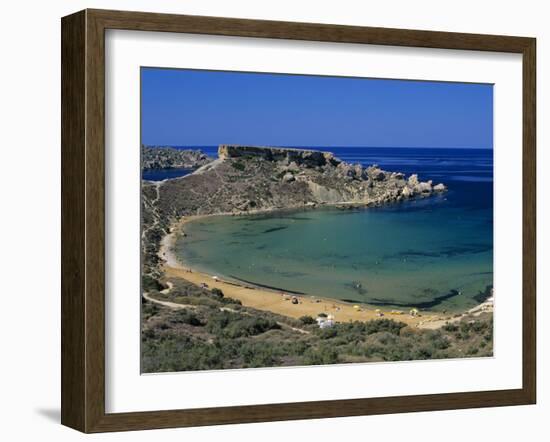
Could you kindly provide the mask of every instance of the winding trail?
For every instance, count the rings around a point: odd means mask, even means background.
[[[151,212],[153,215],[154,220],[152,224],[147,228],[142,231],[142,240],[146,238],[146,235],[149,231],[157,226],[159,217],[155,209],[156,204],[160,198],[160,186],[163,182],[161,181],[153,183],[155,190],[156,194],[155,198],[149,201],[149,205],[151,208]]]
[[[156,299],[152,297],[147,293],[143,291],[143,297],[149,301],[169,308],[178,310],[181,309],[196,309],[196,305],[183,304],[175,303],[167,301],[163,301]]]
[[[158,304],[175,310],[188,309],[197,309],[197,305],[183,304],[166,301],[159,300],[150,296],[148,292],[143,292],[143,297],[149,301]],[[304,334],[310,334],[310,331],[291,326],[285,323],[278,321],[275,322],[282,328],[287,329]],[[248,316],[252,316],[249,312],[245,312],[237,310],[227,307],[220,307],[218,311],[225,311],[244,315]],[[173,283],[168,282],[169,287],[160,292],[167,295],[173,287]]]

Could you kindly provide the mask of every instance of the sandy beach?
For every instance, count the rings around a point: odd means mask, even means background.
[[[165,260],[164,270],[166,278],[182,278],[196,285],[207,284],[209,288],[217,288],[222,290],[225,296],[237,299],[245,306],[267,311],[294,318],[298,318],[305,315],[316,317],[320,313],[334,316],[335,322],[367,321],[383,317],[402,321],[414,327],[425,328],[437,328],[454,319],[448,316],[432,312],[422,312],[415,316],[404,310],[389,310],[369,308],[369,306],[351,304],[332,299],[310,296],[296,296],[299,304],[292,304],[292,295],[282,292],[236,283],[193,269],[178,259],[173,251],[175,241],[185,224],[212,215],[186,216],[172,226],[171,232],[162,239],[158,255]]]

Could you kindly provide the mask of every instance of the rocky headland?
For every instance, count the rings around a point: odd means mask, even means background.
[[[143,170],[176,168],[193,169],[197,168],[213,160],[199,150],[188,149],[184,150],[178,149],[172,147],[150,146],[142,145],[141,150],[141,165]]]
[[[331,153],[312,150],[253,146],[219,145],[217,160],[209,161],[199,153],[195,156],[187,156],[189,168],[198,168],[191,175],[155,183],[144,182],[142,188],[142,245],[144,256],[144,278],[148,281],[157,281],[160,276],[160,259],[157,254],[162,237],[168,233],[172,224],[183,216],[223,214],[242,214],[276,210],[310,208],[325,205],[348,207],[368,207],[426,197],[446,191],[444,183],[435,185],[430,181],[420,181],[416,174],[408,176],[402,173],[385,171],[376,165],[366,167],[341,161]]]
[[[328,204],[332,205],[347,204],[362,206],[370,206],[399,201],[419,196],[423,197],[446,190],[443,184],[434,185],[431,181],[421,182],[416,174],[406,177],[404,173],[384,171],[375,165],[365,168],[359,164],[348,164],[335,157],[332,153],[299,149],[220,145],[218,152],[218,158],[196,170],[193,174],[180,179],[170,180],[163,184],[158,203],[163,212],[174,217],[188,215],[224,213],[245,213],[250,211],[284,209]]]

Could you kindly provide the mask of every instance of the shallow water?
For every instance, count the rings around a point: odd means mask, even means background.
[[[187,237],[177,242],[176,253],[192,267],[222,276],[289,291],[375,305],[406,308],[413,307],[434,310],[461,310],[478,304],[472,297],[492,284],[493,269],[492,151],[436,149],[392,149],[350,148],[334,152],[343,160],[368,164],[375,162],[385,169],[419,173],[421,180],[432,179],[446,183],[450,191],[440,196],[377,208],[349,211],[326,209],[234,217],[213,217],[186,224]]]

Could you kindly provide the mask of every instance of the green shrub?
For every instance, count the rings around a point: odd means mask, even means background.
[[[176,324],[181,323],[188,324],[194,326],[200,326],[204,325],[194,312],[190,311],[186,309],[178,310],[173,312],[169,319],[169,323]]]
[[[235,161],[231,163],[233,168],[234,168],[240,171],[244,171],[246,167],[245,164],[239,161]]]
[[[304,315],[299,318],[302,324],[307,325],[315,324],[316,322],[316,320],[312,317],[308,315]]]
[[[381,332],[388,332],[397,335],[399,335],[401,329],[408,325],[402,322],[398,322],[388,319],[381,319],[379,320],[375,320],[369,321],[365,323],[365,330],[367,334],[371,334]]]
[[[250,317],[229,323],[225,329],[224,333],[227,337],[234,338],[248,336],[254,336],[273,329],[280,329],[280,325],[274,321],[263,318],[256,318]]]
[[[429,343],[434,349],[441,350],[447,349],[449,346],[449,342],[446,336],[442,335],[441,331],[426,331],[426,337]]]
[[[218,288],[215,287],[211,289],[211,293],[215,296],[219,298],[224,298],[224,294],[222,290]]]
[[[455,332],[459,329],[457,325],[452,323],[448,323],[443,326],[442,329],[448,332]]]
[[[251,316],[242,316],[236,313],[225,311],[221,311],[211,315],[207,324],[207,330],[211,333],[221,337],[234,338],[258,335],[272,329],[280,329],[280,325],[274,320]]]
[[[225,297],[221,300],[223,304],[232,304],[237,306],[241,306],[242,304],[243,303],[239,300],[234,298],[227,297]]]
[[[413,359],[416,359],[423,360],[432,358],[433,352],[434,354],[433,349],[427,346],[422,346],[415,350],[413,357]]]
[[[304,357],[304,363],[307,365],[318,365],[333,364],[339,361],[338,353],[335,349],[326,347],[321,347],[317,349],[311,348],[306,351]]]
[[[157,292],[165,288],[159,283],[159,281],[147,274],[146,274],[142,276],[142,290],[147,292],[156,290]]]
[[[321,339],[330,339],[335,338],[338,334],[338,330],[335,326],[327,328],[321,329],[318,330],[318,334]]]
[[[145,301],[142,305],[141,309],[142,317],[146,320],[153,316],[157,315],[159,313],[160,309],[158,305],[149,301],[145,300]],[[144,299],[146,298],[142,298],[142,302]]]

